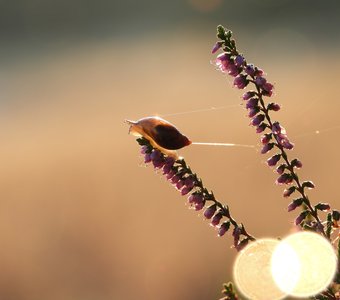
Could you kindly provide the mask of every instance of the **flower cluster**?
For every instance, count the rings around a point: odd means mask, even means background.
[[[230,213],[229,208],[217,201],[213,193],[209,191],[203,184],[202,180],[195,175],[182,157],[176,160],[173,158],[152,147],[148,140],[144,138],[140,138],[136,140],[142,147],[141,152],[144,157],[144,162],[147,164],[152,164],[155,169],[163,174],[168,181],[179,191],[181,195],[187,197],[187,202],[190,208],[199,211],[203,210],[203,215],[218,232],[218,236],[222,236],[233,227],[232,234],[234,242],[234,247],[239,251],[250,241],[255,239],[249,234],[248,234],[243,224],[238,224],[232,217]]]
[[[218,69],[234,78],[233,85],[239,89],[243,89],[252,84],[254,89],[247,91],[243,94],[243,98],[251,126],[255,127],[256,132],[262,135],[260,140],[262,145],[261,154],[267,154],[275,149],[278,151],[266,160],[269,167],[276,167],[277,176],[276,184],[281,185],[291,185],[284,191],[283,196],[287,198],[296,191],[301,194],[289,204],[288,211],[291,211],[300,206],[304,209],[300,215],[294,220],[296,225],[306,226],[325,235],[324,227],[321,222],[318,215],[318,210],[325,211],[330,209],[329,205],[325,203],[319,203],[313,207],[310,202],[306,194],[306,189],[310,189],[314,188],[314,184],[310,181],[301,182],[295,170],[302,167],[301,161],[297,159],[289,160],[286,151],[293,149],[294,145],[290,140],[284,127],[277,121],[272,121],[270,114],[271,110],[275,112],[280,110],[280,105],[273,102],[265,103],[265,97],[272,97],[274,88],[273,84],[267,81],[263,70],[247,62],[243,55],[237,51],[235,41],[232,37],[232,32],[218,25],[217,32],[217,36],[219,40],[213,48],[212,53],[216,53],[220,48],[224,51],[216,57],[215,64]]]

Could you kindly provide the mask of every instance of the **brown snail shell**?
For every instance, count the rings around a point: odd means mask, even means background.
[[[192,143],[185,135],[181,134],[175,126],[169,122],[161,118],[156,116],[142,118],[136,121],[132,121],[126,120],[126,121],[130,126],[129,133],[138,136],[142,136],[150,141],[153,146],[162,150],[177,150],[189,145]],[[162,151],[165,152],[169,155],[169,151]]]

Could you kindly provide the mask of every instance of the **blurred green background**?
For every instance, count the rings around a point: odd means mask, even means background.
[[[223,109],[170,116],[166,117],[194,141],[258,144],[258,140],[240,104],[240,91],[233,88],[231,79],[216,71],[210,62],[215,58],[210,52],[215,40],[216,25],[222,24],[233,30],[239,48],[250,61],[263,68],[276,87],[274,99],[284,107],[276,116],[283,123],[296,147],[291,157],[299,157],[305,165],[300,173],[303,179],[312,179],[318,188],[310,194],[312,202],[329,202],[333,207],[340,206],[338,185],[339,97],[340,2],[336,0],[317,1],[311,0],[205,0],[145,1],[9,0],[0,2],[0,157],[1,161],[0,184],[0,300],[128,300],[132,299],[195,300],[219,299],[222,282],[229,281],[236,252],[229,237],[217,238],[216,233],[200,215],[186,208],[184,198],[149,167],[145,168],[133,137],[128,135],[124,119],[136,119],[155,114],[164,115],[227,106]],[[257,237],[284,236],[290,232],[296,212],[286,214],[287,200],[281,198],[282,187],[274,186],[275,175],[265,164],[266,156],[245,148],[220,148],[191,146],[180,152],[222,202],[229,205],[235,218],[246,225],[247,229]]]

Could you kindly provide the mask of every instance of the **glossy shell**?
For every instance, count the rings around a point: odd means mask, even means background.
[[[130,128],[129,132],[132,134],[142,136],[147,139],[153,144],[155,144],[167,150],[176,150],[182,148],[191,144],[191,142],[185,135],[181,134],[175,126],[169,122],[159,117],[153,116],[155,117],[149,117],[143,118],[137,121],[126,121],[130,124]]]

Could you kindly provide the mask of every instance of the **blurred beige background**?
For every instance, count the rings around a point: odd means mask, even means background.
[[[150,167],[145,168],[134,137],[128,135],[124,119],[136,119],[154,114],[165,115],[219,107],[223,109],[174,115],[166,117],[194,141],[241,143],[258,145],[257,149],[190,146],[180,152],[222,202],[229,205],[235,218],[257,237],[283,236],[290,232],[296,212],[286,213],[287,201],[281,197],[283,188],[274,185],[275,175],[265,164],[266,157],[259,154],[259,138],[250,127],[240,100],[241,92],[233,88],[231,80],[215,70],[210,62],[214,57],[209,53],[215,41],[215,28],[220,22],[233,30],[240,49],[248,59],[264,69],[276,87],[275,101],[281,103],[283,108],[276,116],[285,126],[291,139],[297,145],[290,157],[299,157],[305,165],[299,174],[304,179],[311,179],[318,188],[310,194],[312,201],[330,202],[333,207],[340,206],[338,183],[339,111],[339,5],[337,1],[260,1],[132,1],[72,1],[1,1],[0,84],[0,157],[1,161],[0,184],[0,300],[128,300],[132,299],[195,300],[219,299],[222,283],[231,280],[232,265],[236,252],[232,249],[230,237],[217,238],[216,233],[198,213],[187,209],[184,198]]]

